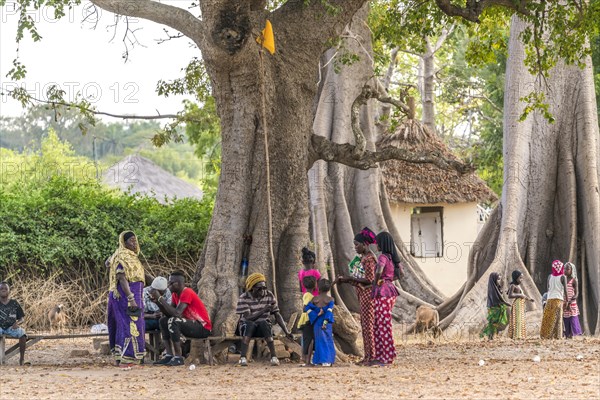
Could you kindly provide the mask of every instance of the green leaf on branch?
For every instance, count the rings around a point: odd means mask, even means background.
[[[518,121],[522,122],[526,120],[529,114],[535,111],[539,111],[546,120],[550,123],[554,123],[555,119],[550,111],[549,105],[546,101],[545,93],[539,92],[532,92],[529,94],[521,98],[520,101],[526,103],[523,112],[520,117]]]

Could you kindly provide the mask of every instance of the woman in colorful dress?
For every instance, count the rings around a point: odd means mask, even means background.
[[[306,293],[306,289],[303,284],[304,277],[311,276],[315,277],[317,283],[321,277],[320,272],[315,268],[316,258],[316,254],[307,248],[305,246],[302,250],[302,261],[303,267],[299,270],[298,275],[299,284],[300,290],[302,294]],[[312,292],[313,296],[317,296],[319,291],[315,288]]]
[[[481,333],[479,337],[487,336],[489,340],[492,340],[494,336],[505,328],[508,322],[507,311],[507,306],[511,305],[504,299],[501,292],[502,284],[502,275],[493,271],[489,277],[488,282],[487,305],[488,311],[487,320],[488,322]]]
[[[512,272],[512,282],[511,282],[507,293],[509,299],[514,299],[511,310],[508,334],[511,339],[526,339],[526,320],[525,316],[526,306],[526,301],[533,302],[533,299],[525,295],[520,285],[523,277],[522,271],[516,270]]]
[[[565,265],[565,269],[567,296],[563,313],[564,331],[564,335],[567,339],[571,339],[574,336],[582,335],[582,332],[579,320],[579,309],[576,301],[578,296],[578,284],[576,268],[573,263],[567,262]]]
[[[145,328],[143,311],[140,307],[143,303],[144,269],[138,257],[140,249],[137,238],[133,232],[125,231],[119,235],[119,247],[107,261],[110,270],[109,279],[110,284],[108,298],[108,309],[107,318],[109,333],[109,344],[118,366],[127,369],[133,366],[141,364],[145,354]]]
[[[375,254],[370,250],[369,245],[375,243],[375,235],[369,228],[365,228],[354,237],[354,246],[359,258],[352,261],[349,266],[349,272],[350,276],[339,276],[335,281],[341,283],[348,283],[355,287],[360,306],[360,320],[363,340],[364,352],[364,358],[358,363],[362,365],[369,365],[374,359],[375,354],[373,328],[374,330],[374,301],[372,295],[371,285],[375,278],[375,271],[377,267],[377,260]]]
[[[547,302],[543,314],[540,336],[543,339],[561,339],[563,332],[562,326],[563,308],[564,300],[568,298],[567,289],[567,283],[564,274],[564,265],[559,259],[552,262],[552,268],[551,275],[548,279],[548,289]]]
[[[381,253],[378,259],[377,268],[375,272],[375,277],[373,281],[372,296],[374,300],[374,330],[375,354],[372,365],[381,366],[391,365],[394,361],[396,357],[392,325],[392,309],[399,294],[398,289],[393,285],[394,275],[394,270],[400,261],[393,238],[388,232],[381,232],[376,237],[376,241],[378,249]]]

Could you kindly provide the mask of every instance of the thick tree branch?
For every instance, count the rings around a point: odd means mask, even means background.
[[[366,147],[366,140],[360,126],[360,108],[367,103],[370,98],[376,97],[376,92],[368,85],[364,85],[361,92],[354,101],[351,107],[351,125],[355,141],[355,145],[353,148],[352,158],[356,159],[360,159],[365,151]]]
[[[399,48],[397,47],[392,50],[390,57],[390,63],[388,67],[387,71],[381,83],[384,88],[387,92],[391,83],[391,80],[395,70],[395,68],[398,62],[398,56]]]
[[[366,146],[366,141],[363,133],[360,127],[360,108],[367,103],[368,99],[375,98],[384,103],[391,104],[399,108],[404,114],[409,115],[410,113],[410,108],[404,103],[389,96],[377,78],[376,81],[376,88],[371,87],[369,84],[365,84],[361,92],[354,101],[351,108],[351,124],[356,146],[353,146],[353,158],[357,160],[363,156]]]
[[[465,8],[452,4],[452,0],[436,0],[437,6],[446,14],[450,16],[457,16],[472,22],[480,22],[479,17],[486,8],[493,6],[500,6],[515,10],[519,13],[526,15],[528,15],[529,11],[526,6],[528,1],[502,0],[467,0]]]
[[[164,25],[168,26],[182,33],[191,39],[197,44],[201,41],[203,33],[203,25],[200,19],[187,10],[177,7],[151,0],[89,0],[95,5],[105,10],[118,15],[146,19]]]
[[[81,104],[68,102],[60,100],[48,100],[40,99],[30,95],[25,99],[19,101],[26,101],[25,105],[29,104],[33,105],[36,102],[42,104],[47,104],[53,108],[62,107],[77,109],[84,113],[96,115],[101,115],[119,119],[151,120],[166,119],[177,119],[186,122],[203,122],[199,120],[191,118],[187,118],[183,115],[173,114],[160,114],[157,110],[157,115],[141,115],[121,114],[117,114],[101,111],[99,111]],[[5,92],[0,91],[0,96],[12,96],[15,91],[9,90]]]
[[[336,162],[352,167],[365,170],[378,167],[378,163],[389,160],[399,160],[412,163],[430,163],[435,165],[442,169],[449,170],[455,170],[462,174],[473,172],[474,170],[473,166],[451,159],[447,159],[438,153],[415,152],[390,146],[382,148],[374,152],[367,150],[363,153],[362,157],[358,159],[354,158],[355,146],[347,143],[343,144],[335,143],[321,136],[313,134],[311,138],[312,149],[317,159]]]
[[[432,49],[434,55],[442,47],[446,40],[453,32],[455,28],[456,24],[454,23],[448,28],[444,28],[441,33]]]

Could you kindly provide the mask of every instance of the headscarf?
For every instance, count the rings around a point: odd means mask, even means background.
[[[393,239],[390,233],[384,231],[380,233],[376,236],[376,241],[382,253],[390,255],[394,265],[395,266],[402,262],[398,253]]]
[[[511,284],[515,285],[519,284],[517,282],[518,278],[522,275],[522,272],[519,270],[514,270],[512,273],[512,280]]]
[[[488,283],[487,302],[487,307],[490,308],[498,306],[502,304],[506,303],[501,294],[497,281],[499,277],[499,274],[495,272],[492,272],[489,277]]]
[[[552,264],[552,270],[551,272],[552,276],[562,276],[564,273],[564,267],[563,263],[559,260],[554,260]]]
[[[568,262],[564,264],[564,269],[566,272],[566,269],[569,265],[572,269],[572,273],[571,277],[577,279],[577,275],[576,268],[574,264],[570,262]]]
[[[134,233],[130,231],[123,231],[119,237],[119,245],[117,249],[109,259],[110,269],[110,282],[109,291],[112,291],[115,298],[119,298],[120,294],[118,293],[116,275],[118,266],[121,265],[124,271],[126,279],[130,282],[145,282],[145,275],[143,266],[139,260],[138,255],[140,251],[139,244],[136,240],[136,250],[134,251],[127,248],[125,244],[125,236],[131,237]]]
[[[247,279],[246,280],[246,286],[245,284],[246,291],[250,291],[257,283],[262,282],[266,282],[266,278],[263,274],[259,273],[254,273],[250,275],[249,275]]]
[[[364,227],[359,233],[355,235],[354,240],[357,242],[368,245],[376,243],[376,237],[374,233],[374,232],[367,227]]]

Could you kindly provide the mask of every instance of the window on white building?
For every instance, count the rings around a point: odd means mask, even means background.
[[[442,224],[443,212],[443,207],[416,207],[412,209],[411,218],[411,254],[415,257],[428,258],[439,257],[443,257],[443,228]]]

